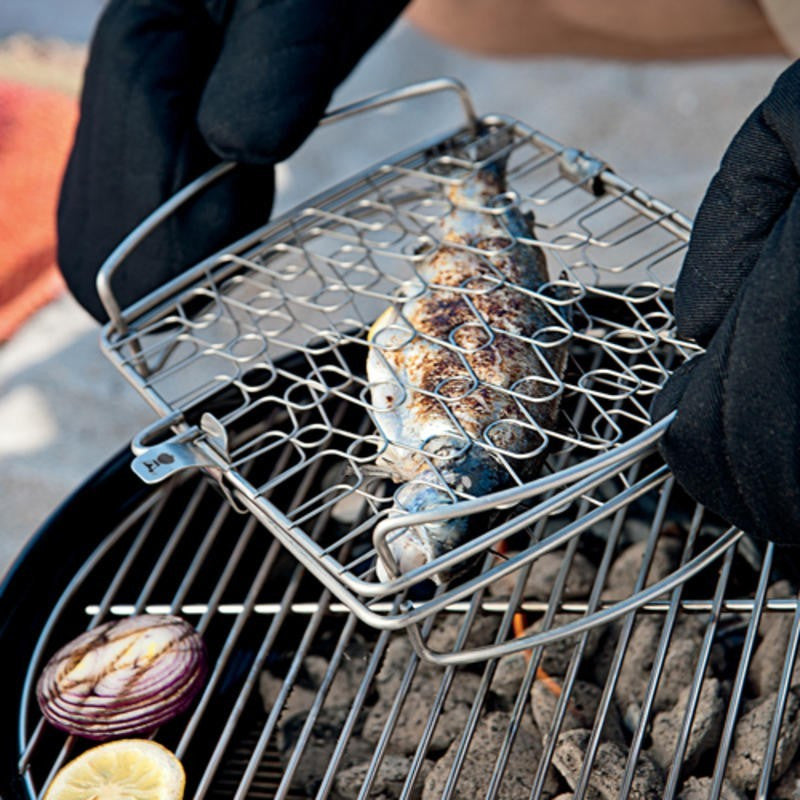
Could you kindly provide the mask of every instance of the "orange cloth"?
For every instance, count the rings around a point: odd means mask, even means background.
[[[65,287],[56,265],[56,211],[59,186],[73,138],[78,115],[76,99],[57,92],[0,80],[0,342],[8,340],[30,315],[58,295]]]

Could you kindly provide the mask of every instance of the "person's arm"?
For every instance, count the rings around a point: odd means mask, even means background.
[[[758,0],[618,0],[603,2],[590,0],[414,0],[405,15],[414,26],[442,43],[479,54],[504,56],[561,55],[629,59],[670,59],[783,53],[785,49]]]

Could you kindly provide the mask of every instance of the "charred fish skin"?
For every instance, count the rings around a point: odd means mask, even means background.
[[[543,333],[557,331],[562,340],[569,332],[565,318],[537,295],[549,281],[545,257],[540,249],[517,240],[533,238],[531,222],[506,195],[505,171],[507,156],[488,157],[469,177],[445,186],[451,209],[438,221],[434,235],[439,244],[417,268],[417,277],[403,288],[402,297],[379,317],[368,334],[367,376],[370,386],[373,417],[387,443],[375,465],[400,487],[395,494],[395,510],[428,510],[452,502],[460,496],[479,496],[509,487],[515,480],[502,463],[503,456],[514,460],[521,478],[531,479],[541,466],[547,437],[542,433],[555,425],[567,355],[566,344],[549,345]],[[401,574],[425,564],[480,534],[481,520],[467,517],[402,531],[389,537],[389,545]],[[392,570],[378,563],[378,578],[384,581]],[[432,578],[440,583],[454,576],[441,571]]]

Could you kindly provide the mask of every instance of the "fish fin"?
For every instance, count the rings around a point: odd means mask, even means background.
[[[496,129],[482,124],[478,130],[478,137],[473,145],[474,151],[470,154],[477,163],[488,162],[485,168],[497,170],[500,174],[504,172],[510,149],[514,139],[514,131],[512,127],[505,125]]]
[[[392,323],[393,319],[396,315],[396,310],[394,306],[390,306],[385,309],[373,323],[369,329],[367,336],[367,341],[371,343],[379,332],[387,327]]]
[[[393,472],[389,466],[382,466],[378,464],[363,464],[358,467],[360,471],[366,478],[377,479],[392,479]]]
[[[528,210],[522,213],[523,219],[529,230],[532,236],[534,231],[536,222],[535,217],[533,210]]]
[[[388,469],[372,463],[366,463],[355,465],[347,459],[342,465],[341,472],[343,477],[347,478],[362,475],[365,477],[379,477],[383,478],[388,477]]]

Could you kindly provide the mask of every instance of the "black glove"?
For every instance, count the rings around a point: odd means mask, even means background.
[[[111,0],[99,21],[92,41],[82,97],[80,122],[63,183],[58,213],[59,263],[69,287],[80,303],[99,320],[107,318],[95,290],[96,271],[113,248],[148,214],[180,188],[223,158],[245,163],[170,218],[129,257],[112,284],[123,308],[212,252],[267,221],[273,200],[273,164],[289,156],[314,128],[329,103],[333,91],[401,11],[406,0]]]
[[[657,419],[676,407],[679,414],[662,439],[662,451],[680,484],[698,501],[753,535],[783,543],[800,543],[800,193],[800,65],[798,61],[780,76],[769,95],[749,117],[731,143],[699,209],[687,255],[676,287],[675,308],[678,333],[707,347],[706,352],[678,369],[657,398],[652,411]]]

